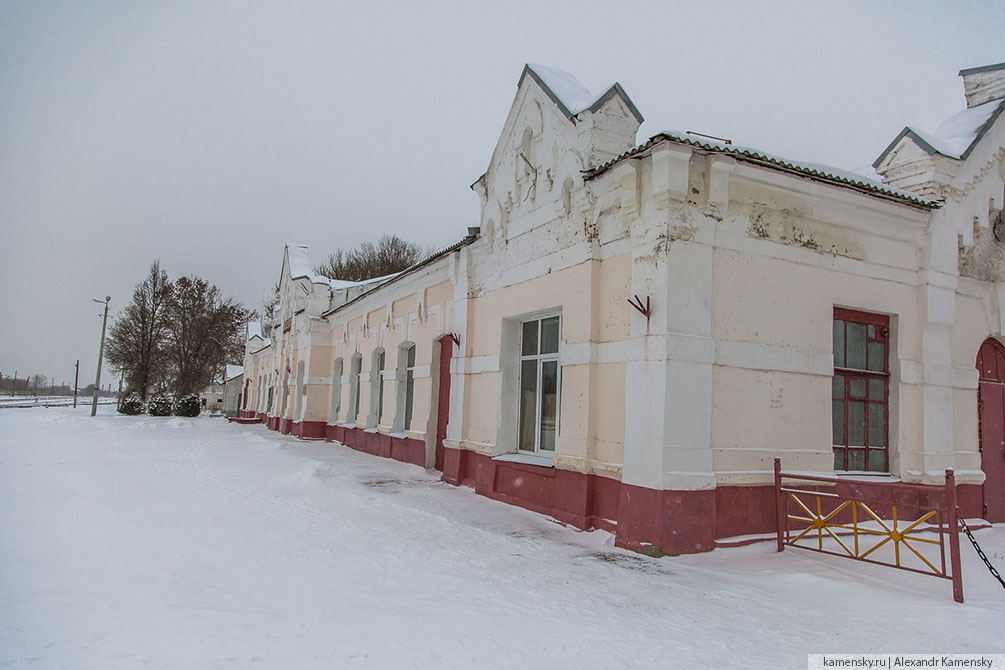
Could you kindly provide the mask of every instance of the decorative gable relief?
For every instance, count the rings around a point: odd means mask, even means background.
[[[599,165],[632,148],[641,118],[620,86],[614,85],[597,99],[570,75],[542,66],[526,66],[522,75],[514,101],[486,172],[472,187],[482,200],[481,232],[490,248],[550,222],[571,216],[588,202],[581,172],[592,165]]]

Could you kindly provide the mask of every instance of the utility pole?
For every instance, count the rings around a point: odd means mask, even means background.
[[[110,296],[106,296],[104,303],[104,310],[103,323],[100,343],[95,385],[91,413],[92,417],[96,415],[100,385],[101,370],[103,355],[103,348],[107,322],[108,308],[108,304],[110,300]],[[101,304],[102,300],[92,299],[96,303]]]
[[[14,377],[14,383],[12,389],[11,395],[13,398],[16,392],[17,378],[17,370],[15,370]]]
[[[78,384],[79,368],[79,359],[77,359],[75,366],[74,388],[73,399],[73,407],[76,408],[77,406]]]

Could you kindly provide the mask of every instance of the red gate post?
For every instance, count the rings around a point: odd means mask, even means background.
[[[781,553],[784,549],[784,541],[783,534],[785,525],[785,508],[782,495],[781,487],[782,483],[780,458],[776,457],[774,460],[774,484],[776,507],[776,521],[777,551]]]
[[[945,493],[944,498],[947,508],[949,530],[950,555],[954,600],[959,603],[964,603],[963,593],[961,559],[959,541],[959,532],[957,518],[957,496],[954,473],[953,469],[945,469]]]

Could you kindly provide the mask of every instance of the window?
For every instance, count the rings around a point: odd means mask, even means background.
[[[405,341],[398,345],[394,388],[395,400],[395,413],[391,427],[393,433],[400,433],[408,431],[412,421],[414,390],[415,356],[415,343]]]
[[[343,360],[340,356],[335,361],[333,365],[333,371],[331,391],[331,398],[328,424],[335,424],[341,409],[341,399]]]
[[[518,450],[528,452],[554,452],[558,422],[560,375],[559,356],[560,316],[551,316],[522,323],[520,351],[519,418]]]
[[[349,388],[349,412],[346,418],[346,423],[355,423],[357,417],[359,412],[359,394],[361,365],[362,355],[357,353],[351,357]]]
[[[834,470],[885,472],[889,470],[888,428],[889,422],[889,373],[888,360],[889,320],[888,316],[835,308],[833,326],[834,374],[832,381],[832,423],[834,462]]]
[[[405,368],[405,380],[404,423],[403,430],[407,431],[411,425],[412,417],[414,394],[415,353],[415,345],[411,344],[407,348]]]
[[[384,350],[378,348],[372,353],[370,379],[370,412],[367,418],[367,427],[376,427],[380,422],[383,406],[383,373],[385,356]]]
[[[306,407],[306,395],[307,391],[305,375],[306,369],[304,360],[299,360],[297,368],[297,374],[295,382],[295,396],[294,415],[296,421],[302,421]]]

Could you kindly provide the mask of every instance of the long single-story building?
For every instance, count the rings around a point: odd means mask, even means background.
[[[795,161],[693,133],[665,131],[637,144],[642,115],[618,83],[595,95],[567,73],[534,64],[524,67],[509,114],[484,174],[471,185],[481,200],[481,218],[462,240],[399,274],[361,283],[332,281],[313,272],[306,246],[286,245],[282,263],[279,303],[274,322],[249,328],[241,414],[300,437],[334,440],[354,448],[441,471],[443,480],[578,526],[612,531],[619,546],[683,553],[710,550],[718,539],[774,530],[773,458],[780,457],[786,470],[879,483],[895,494],[923,499],[953,468],[966,515],[1005,522],[1005,351],[1003,340],[1005,153],[1005,64],[963,70],[967,107],[932,134],[908,127],[878,157],[871,176]]]

